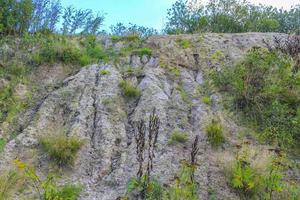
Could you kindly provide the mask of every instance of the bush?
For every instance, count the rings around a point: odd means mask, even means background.
[[[237,153],[235,158],[228,163],[226,163],[227,170],[226,174],[228,175],[230,185],[244,197],[247,199],[273,199],[274,196],[277,196],[284,191],[285,184],[283,178],[283,169],[285,165],[284,162],[284,158],[264,151],[263,150],[259,152],[248,148],[242,147],[242,149]]]
[[[120,89],[121,88],[124,95],[129,98],[134,98],[140,96],[141,92],[140,89],[139,89],[135,86],[130,81],[126,80],[122,80],[119,84]]]
[[[207,126],[206,130],[208,138],[208,140],[212,146],[217,146],[221,145],[224,141],[223,129],[222,125],[214,120]]]
[[[214,84],[218,87],[221,92],[225,92],[225,102],[228,102],[230,108],[242,114],[244,121],[248,122],[248,125],[253,125],[257,132],[262,133],[261,137],[265,139],[269,142],[279,143],[282,147],[293,146],[297,146],[300,138],[300,116],[298,111],[300,103],[299,72],[294,75],[293,70],[294,62],[289,56],[276,51],[269,52],[265,49],[259,48],[254,48],[248,52],[243,61],[232,67],[225,68],[220,72],[215,72],[213,75]]]
[[[10,171],[1,172],[0,177],[0,199],[2,200],[6,200],[11,199],[11,194],[15,191],[19,189],[23,182],[23,180],[21,176],[15,171],[13,170],[8,170]]]
[[[57,41],[55,42],[51,42],[45,45],[40,51],[39,55],[35,55],[33,58],[36,63],[37,61],[37,64],[42,63],[48,63],[52,64],[57,62],[61,62],[65,64],[80,64],[80,59],[82,55],[82,54],[78,48],[69,44]]]
[[[39,142],[43,150],[48,154],[49,158],[55,162],[58,166],[67,166],[72,165],[75,159],[77,153],[83,144],[83,141],[76,137],[68,137],[64,135],[55,135],[51,136],[46,136],[39,138]]]
[[[43,198],[45,200],[77,200],[82,189],[80,186],[71,184],[61,185],[63,186],[58,186],[54,181],[53,177],[48,177],[46,181],[44,182],[43,187],[44,191]]]
[[[193,175],[195,170],[195,166],[192,166],[186,163],[184,163],[181,169],[181,170],[180,174],[178,178],[176,178],[176,182],[173,184],[168,188],[166,190],[164,194],[163,199],[168,200],[198,200],[197,187],[197,183],[191,178]]]
[[[25,189],[28,189],[35,190],[35,191],[40,198],[40,199],[47,200],[76,200],[82,190],[82,186],[72,184],[58,185],[56,181],[56,177],[48,174],[47,179],[43,180],[38,176],[35,168],[29,166],[25,163],[20,160],[16,159],[18,160],[14,160],[14,163],[20,173],[25,178],[23,179],[27,182],[26,186],[30,187]]]
[[[169,144],[179,143],[183,143],[187,142],[188,138],[188,135],[185,133],[177,131],[174,131],[171,136],[170,141],[169,139]]]
[[[163,190],[162,187],[157,180],[153,179],[148,182],[146,179],[147,179],[147,176],[145,175],[141,178],[132,178],[128,184],[127,191],[130,193],[137,191],[138,193],[142,193],[144,192],[145,198],[147,200],[154,200],[161,199]],[[144,189],[145,191],[143,191]]]

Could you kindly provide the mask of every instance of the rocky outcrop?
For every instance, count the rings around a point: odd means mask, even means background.
[[[263,46],[262,39],[271,40],[274,34],[252,33],[245,34],[212,34],[151,37],[146,43],[153,49],[153,57],[146,57],[131,56],[123,60],[118,64],[97,64],[85,67],[78,72],[64,80],[62,84],[46,95],[37,107],[31,122],[16,138],[8,142],[0,160],[0,168],[4,168],[17,158],[31,163],[36,166],[40,175],[44,176],[49,172],[51,165],[46,157],[40,153],[37,138],[45,134],[55,134],[59,132],[65,132],[69,135],[75,135],[85,140],[85,145],[80,151],[73,168],[64,170],[62,180],[80,183],[85,187],[80,199],[91,200],[95,199],[108,200],[114,200],[126,194],[127,184],[130,178],[136,175],[138,165],[136,161],[135,144],[133,137],[133,125],[135,121],[148,118],[153,108],[157,110],[161,123],[153,174],[162,184],[170,184],[180,169],[180,164],[183,159],[189,159],[192,141],[196,135],[200,136],[200,148],[197,158],[199,166],[196,171],[195,178],[198,183],[199,199],[209,199],[212,195],[218,199],[239,199],[227,184],[222,168],[216,158],[219,151],[226,151],[238,141],[235,130],[238,128],[230,119],[222,118],[219,101],[220,97],[212,92],[213,105],[209,106],[203,103],[197,91],[205,82],[205,70],[214,67],[221,67],[220,63],[215,62],[210,57],[217,51],[221,51],[223,56],[219,59],[227,63],[236,63],[251,46]],[[211,119],[213,115],[219,115],[226,125],[228,130],[226,134],[227,141],[221,149],[217,150],[211,148],[206,139],[205,126]],[[141,97],[133,99],[124,98],[118,84],[123,79],[129,79],[141,89]],[[172,145],[168,144],[170,136],[174,130],[179,130],[188,134],[189,138],[187,144]],[[191,41],[192,47],[184,50],[175,42],[178,38]],[[177,78],[171,75],[165,66],[176,66],[181,73]],[[124,74],[124,67],[130,65],[136,73]],[[109,71],[108,75],[101,75],[101,70]]]

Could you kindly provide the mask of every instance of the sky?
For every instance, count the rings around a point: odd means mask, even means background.
[[[72,5],[77,8],[87,9],[91,9],[96,12],[105,13],[104,29],[109,30],[110,25],[115,25],[116,23],[121,22],[125,24],[131,23],[141,25],[148,27],[152,27],[158,30],[162,29],[166,21],[167,9],[171,7],[176,0],[62,0],[62,5],[67,6]],[[252,3],[257,4],[261,3],[267,5],[272,5],[281,8],[289,9],[293,5],[299,4],[300,0],[248,0]]]

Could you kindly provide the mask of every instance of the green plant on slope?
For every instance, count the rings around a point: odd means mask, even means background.
[[[221,145],[224,141],[225,139],[223,133],[223,128],[221,124],[215,120],[211,120],[213,121],[207,126],[206,130],[208,138],[208,140],[212,146],[217,146]]]
[[[196,167],[187,163],[183,163],[182,167],[181,168],[180,174],[178,178],[176,178],[175,183],[172,184],[165,192],[163,198],[165,200],[188,200],[186,199],[193,200],[198,200],[197,187],[197,183],[191,178],[193,175],[195,168]]]
[[[23,174],[24,178],[26,182],[26,186],[32,187],[33,190],[35,190],[38,196],[38,199],[43,200],[77,200],[81,191],[82,191],[82,187],[78,185],[71,184],[59,185],[56,182],[55,176],[49,174],[45,180],[41,180],[39,176],[37,174],[35,168],[29,166],[25,163],[17,159],[17,160],[14,161],[15,166],[16,166],[21,174]]]
[[[170,144],[179,143],[183,143],[187,142],[188,138],[187,134],[179,131],[174,131],[172,134],[170,139],[168,143]]]
[[[145,55],[147,56],[151,56],[152,54],[152,50],[148,48],[140,48],[135,50],[132,52],[132,53],[137,55],[141,57]]]
[[[162,186],[160,185],[158,181],[154,179],[148,180],[148,179],[147,175],[145,175],[140,178],[138,178],[136,177],[131,179],[128,185],[127,190],[130,194],[131,193],[135,191],[139,193],[143,192],[145,193],[145,197],[143,197],[147,200],[160,200],[162,196],[163,190]]]
[[[227,172],[229,176],[229,181],[231,186],[238,191],[241,196],[249,198],[269,199],[273,199],[273,197],[278,196],[286,189],[283,177],[283,171],[286,165],[286,161],[282,155],[277,155],[269,152],[265,153],[264,151],[252,153],[250,152],[254,151],[248,148],[242,147],[242,149],[237,153],[235,158],[231,163],[227,163],[230,168]]]
[[[77,137],[73,136],[67,137],[68,136],[61,134],[57,134],[59,135],[45,136],[39,138],[39,143],[41,146],[44,152],[48,155],[50,159],[54,161],[57,165],[62,167],[72,165],[76,157],[76,155],[79,150],[82,146],[83,145],[83,141]]]
[[[254,48],[250,50],[242,61],[233,67],[224,68],[221,72],[215,72],[212,77],[216,86],[227,95],[225,99],[232,109],[242,114],[244,121],[249,122],[248,124],[256,129],[256,131],[262,133],[260,136],[269,142],[279,143],[282,147],[295,146],[299,143],[300,123],[299,104],[300,106],[300,87],[299,80],[300,72],[293,74],[292,70],[294,65],[293,61],[289,56],[276,51],[269,52],[268,50],[261,48]]]
[[[212,105],[212,100],[210,96],[205,96],[203,97],[202,98],[202,102],[208,105]]]
[[[9,170],[7,171],[1,172],[0,177],[0,200],[7,200],[11,199],[12,193],[19,189],[22,184],[23,184],[23,180],[19,173],[16,172],[18,171],[13,170]]]
[[[50,176],[42,183],[42,188],[44,189],[43,200],[77,200],[79,195],[82,190],[82,189],[80,186],[71,184],[67,184],[62,186],[57,185],[57,184],[55,181],[54,177]]]
[[[177,39],[176,41],[178,45],[184,49],[187,49],[191,47],[192,45],[190,40],[184,39]]]
[[[105,70],[101,70],[100,72],[100,76],[101,75],[105,76],[103,75],[109,75],[111,73],[109,71],[104,69]]]
[[[132,82],[127,80],[123,80],[119,83],[119,87],[121,88],[124,95],[129,98],[134,98],[140,96],[141,92],[140,89],[135,86],[134,86]]]

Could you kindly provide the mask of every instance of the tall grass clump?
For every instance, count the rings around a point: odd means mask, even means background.
[[[77,152],[79,151],[83,144],[83,141],[77,137],[73,136],[67,137],[68,136],[61,134],[57,134],[59,135],[44,136],[40,138],[39,139],[39,143],[41,146],[43,151],[48,155],[50,159],[56,163],[57,165],[62,167],[64,166],[68,166],[72,165],[76,157]]]
[[[294,61],[290,56],[275,50],[271,51],[261,48],[254,48],[250,50],[242,61],[233,67],[224,68],[221,72],[214,72],[213,75],[214,84],[225,94],[225,101],[228,107],[237,113],[242,115],[243,122],[252,127],[260,134],[260,137],[271,143],[276,143],[283,147],[294,146],[299,146],[300,136],[300,86],[299,82],[300,72],[293,71],[294,65]]]
[[[12,170],[4,171],[4,172],[2,171],[0,175],[0,200],[7,200],[12,199],[12,193],[19,189],[23,182],[23,180],[19,173],[18,173],[14,170],[10,169]]]
[[[197,184],[194,179],[192,179],[195,170],[195,166],[193,166],[187,163],[183,163],[180,173],[175,182],[166,189],[164,193],[163,199],[168,200],[198,200],[198,197]]]
[[[222,124],[216,121],[217,120],[212,120],[212,122],[207,126],[206,130],[208,138],[208,140],[212,146],[216,147],[221,145],[224,141],[225,139],[223,133],[223,129]]]
[[[119,86],[122,90],[123,95],[129,98],[134,98],[140,96],[141,92],[140,89],[135,86],[134,86],[132,82],[127,80],[122,80],[119,84]]]
[[[178,131],[174,131],[172,134],[168,143],[171,144],[182,143],[186,143],[188,140],[188,135],[185,133]]]

